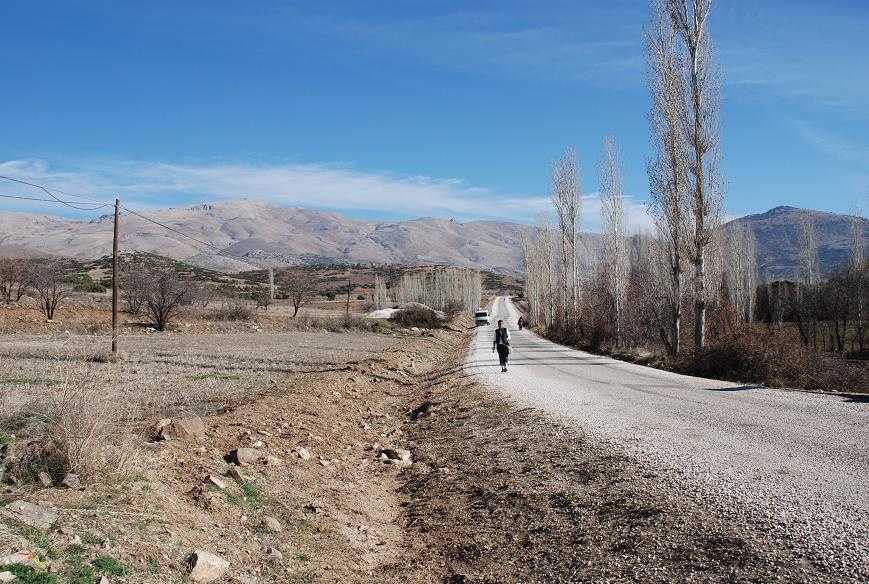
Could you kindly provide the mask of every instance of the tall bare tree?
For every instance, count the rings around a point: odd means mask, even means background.
[[[577,246],[579,238],[579,225],[581,221],[581,198],[580,175],[574,147],[567,147],[563,156],[554,162],[551,167],[551,198],[557,213],[560,235],[563,267],[562,271],[564,298],[562,309],[563,324],[575,324],[579,318],[579,303],[581,295],[579,287]]]
[[[859,351],[863,353],[865,346],[865,340],[867,291],[869,279],[869,271],[864,251],[865,242],[863,240],[862,218],[859,210],[855,207],[850,211],[851,223],[850,246],[848,267],[849,279],[851,283],[851,293],[854,316],[855,336]]]
[[[372,297],[374,308],[378,310],[385,308],[388,302],[388,295],[386,283],[379,275],[375,275],[374,289],[373,298]]]
[[[820,275],[818,263],[816,234],[813,220],[810,213],[806,212],[801,216],[799,237],[802,266],[797,291],[798,296],[796,304],[799,329],[803,343],[817,349],[819,308],[820,300],[819,295]]]
[[[648,62],[648,80],[652,101],[652,108],[648,115],[654,157],[646,162],[651,194],[649,211],[655,223],[658,234],[657,250],[664,258],[666,278],[657,290],[664,301],[655,315],[659,322],[669,321],[667,329],[662,329],[661,336],[671,355],[679,354],[681,347],[682,300],[684,295],[684,275],[686,270],[687,226],[690,213],[686,164],[687,150],[682,131],[685,110],[684,51],[680,51],[676,28],[670,10],[670,0],[652,0],[652,20],[646,32],[646,54]],[[666,310],[668,315],[661,314],[659,310]],[[662,270],[654,269],[656,274]]]
[[[713,0],[668,0],[670,16],[687,58],[679,60],[684,66],[685,94],[686,105],[683,109],[682,136],[686,146],[686,158],[684,166],[689,195],[688,201],[691,214],[687,242],[688,257],[694,266],[695,308],[694,337],[696,346],[703,347],[705,343],[705,317],[708,300],[705,254],[719,223],[723,196],[723,186],[717,173],[720,154],[720,74],[714,62],[708,22]]]
[[[620,348],[623,344],[622,334],[629,265],[628,244],[625,233],[623,183],[621,162],[616,141],[612,136],[607,136],[604,141],[603,149],[599,163],[599,175],[601,183],[601,216],[603,228],[603,252],[604,274],[607,280],[607,288],[613,304],[613,321],[615,341]]]

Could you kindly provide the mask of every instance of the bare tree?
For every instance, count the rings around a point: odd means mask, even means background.
[[[624,221],[624,201],[621,162],[616,142],[612,136],[606,136],[599,164],[599,175],[601,183],[601,210],[603,230],[604,273],[607,279],[607,287],[613,306],[613,322],[616,345],[621,347],[623,343],[622,334],[629,265],[629,259]]]
[[[180,278],[173,269],[160,269],[158,270],[144,270],[149,282],[144,297],[143,307],[145,316],[157,330],[162,331],[179,315],[182,307],[189,303],[192,290],[189,282]]]
[[[33,272],[29,263],[25,259],[5,258],[0,258],[0,295],[5,303],[18,302],[21,298],[31,286],[33,282]]]
[[[855,337],[860,352],[864,352],[865,342],[865,313],[866,309],[867,281],[867,269],[868,265],[865,257],[862,225],[863,221],[858,208],[853,208],[851,212],[851,241],[848,266],[849,277],[851,284],[851,295],[854,313]]]
[[[63,265],[59,262],[49,262],[40,264],[34,267],[32,272],[33,286],[38,293],[40,309],[48,320],[53,320],[59,304],[70,292],[70,287],[64,282],[63,271]]]
[[[686,158],[684,166],[689,193],[688,204],[691,214],[687,242],[688,257],[694,266],[695,302],[694,340],[697,348],[705,345],[705,316],[708,299],[705,255],[720,219],[720,213],[723,200],[723,187],[718,177],[718,164],[720,156],[720,76],[714,63],[708,27],[708,20],[713,0],[668,0],[670,15],[687,56],[680,61],[685,67],[686,106],[683,110],[682,137],[686,145]]]
[[[682,300],[684,293],[683,279],[686,267],[687,225],[689,214],[686,163],[686,148],[681,131],[685,107],[685,85],[682,75],[684,55],[679,49],[676,29],[670,13],[669,0],[652,0],[652,21],[646,32],[646,53],[649,67],[648,80],[653,106],[648,116],[651,132],[651,141],[655,154],[647,163],[651,194],[649,211],[656,225],[659,240],[655,247],[665,260],[663,272],[668,275],[656,289],[664,301],[654,314],[659,324],[668,323],[661,331],[662,339],[671,355],[679,354],[681,347]],[[651,265],[654,276],[662,273],[654,261]]]
[[[270,284],[268,287],[259,289],[254,294],[254,300],[255,300],[257,309],[262,309],[267,311],[273,301],[272,288]]]
[[[816,235],[813,221],[811,215],[807,212],[800,217],[800,248],[802,265],[797,292],[796,306],[799,329],[802,341],[807,347],[810,343],[817,350],[819,307],[820,299],[819,294],[820,276],[818,264]]]
[[[144,307],[146,297],[150,283],[149,278],[153,274],[142,265],[134,266],[129,264],[125,264],[120,280],[121,288],[121,297],[126,305],[129,313],[135,315],[141,314]]]
[[[742,323],[750,323],[753,317],[754,309],[754,299],[757,282],[756,239],[749,226],[733,224],[727,228],[725,235],[725,260],[728,279],[728,292],[738,321]]]
[[[388,296],[386,284],[384,280],[379,275],[375,275],[374,290],[373,297],[372,297],[374,308],[378,310],[384,309],[388,303]]]
[[[562,272],[563,295],[562,312],[563,324],[568,325],[572,316],[575,324],[579,320],[579,302],[581,294],[579,288],[577,247],[579,236],[579,226],[581,219],[581,196],[580,177],[575,150],[571,147],[567,147],[563,156],[551,165],[551,198],[557,213],[560,234],[563,267]]]
[[[316,283],[310,273],[300,268],[291,268],[282,272],[280,279],[281,285],[286,289],[293,306],[293,319],[297,316],[301,308],[311,300],[315,294],[316,290]]]
[[[473,311],[480,305],[482,293],[482,275],[477,271],[465,268],[449,267],[434,267],[430,272],[404,273],[396,290],[396,297],[401,304],[413,302],[421,303],[437,310],[446,310],[451,306],[460,306],[464,310]]]

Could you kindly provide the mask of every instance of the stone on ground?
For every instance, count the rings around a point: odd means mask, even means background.
[[[274,533],[279,533],[283,531],[282,526],[278,519],[272,516],[264,516],[261,521],[262,527],[268,531]]]
[[[200,441],[205,439],[206,430],[205,425],[201,418],[197,416],[175,419],[169,420],[161,420],[157,425],[158,430],[157,435],[159,439],[166,440]]]
[[[3,514],[20,523],[44,531],[49,530],[54,523],[58,521],[59,517],[58,513],[53,510],[20,500],[17,500],[2,508]]]
[[[246,466],[258,462],[263,458],[263,454],[258,450],[251,448],[239,448],[234,450],[230,454],[230,458],[233,463],[239,466]]]
[[[230,565],[229,561],[206,551],[200,550],[196,550],[192,555],[190,559],[190,570],[189,577],[191,581],[199,583],[209,583],[221,578],[228,569]]]

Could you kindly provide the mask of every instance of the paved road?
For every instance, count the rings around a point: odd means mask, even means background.
[[[774,530],[815,561],[835,572],[869,580],[869,403],[831,396],[769,389],[674,374],[569,349],[542,339],[527,331],[517,331],[517,310],[505,297],[497,297],[492,306],[493,326],[479,328],[465,364],[465,370],[525,406],[539,408],[657,471],[687,493]],[[496,319],[503,318],[511,331],[513,348],[508,372],[503,374],[491,349]]]

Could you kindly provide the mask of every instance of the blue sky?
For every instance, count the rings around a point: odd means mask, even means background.
[[[147,208],[242,196],[267,199],[281,204],[333,209],[360,216],[392,218],[428,215],[530,221],[547,206],[549,164],[569,143],[576,146],[583,172],[583,192],[589,195],[583,227],[596,228],[597,157],[605,134],[614,134],[621,148],[632,222],[640,224],[649,189],[643,166],[649,153],[642,35],[649,7],[642,0],[598,2],[559,0],[461,2],[421,0],[362,2],[119,2],[86,0],[6,3],[0,25],[0,69],[3,73],[0,173],[102,198],[119,195],[129,204]],[[732,216],[760,212],[781,204],[843,212],[869,202],[869,1],[721,0],[712,17],[713,38],[724,75],[723,169],[727,182],[726,212]],[[0,199],[0,208],[82,216],[66,208]],[[0,194],[37,194],[16,185],[0,185]]]

